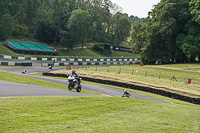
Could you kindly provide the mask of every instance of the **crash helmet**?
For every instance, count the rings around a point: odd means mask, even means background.
[[[127,90],[124,90],[124,92],[127,92]]]
[[[76,71],[74,70],[72,70],[73,75]]]

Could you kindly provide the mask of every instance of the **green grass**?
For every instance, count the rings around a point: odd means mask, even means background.
[[[10,54],[14,54],[12,55],[17,54],[3,45],[0,45],[0,54],[6,54],[4,55]]]
[[[92,51],[88,49],[76,49],[68,51],[64,49],[65,50],[59,50],[59,56],[94,56],[98,57],[99,55]]]
[[[101,56],[110,57],[137,57],[140,55],[126,52],[116,51],[112,51],[112,54],[106,54]]]
[[[167,103],[155,102],[143,100],[127,98],[107,97],[102,96],[94,97],[75,97],[63,96],[41,97],[14,97],[0,98],[0,132],[4,133],[27,132],[54,132],[58,133],[69,132],[73,133],[76,132],[87,133],[100,132],[98,133],[106,132],[113,133],[120,132],[135,133],[142,132],[146,133],[181,132],[199,132],[200,124],[200,106],[152,94],[128,89],[128,91],[136,92],[163,99],[173,102],[173,104]],[[48,87],[48,86],[62,89],[66,89],[66,87],[30,78],[26,78],[13,74],[9,74],[4,72],[0,72],[0,80],[14,82],[38,85]],[[119,89],[125,89],[120,87],[115,87]],[[42,74],[33,74],[37,76]],[[67,78],[59,78],[63,80]],[[96,83],[91,83],[97,85]]]
[[[0,128],[0,132],[54,132],[58,133],[69,132],[76,132],[87,133],[100,132],[98,133],[107,132],[111,133],[122,132],[134,133],[143,132],[153,133],[174,132],[198,132],[200,127],[200,107],[195,105],[190,105],[172,104],[133,99],[109,97],[16,97],[12,98],[0,98],[0,107],[1,111],[0,118],[1,123]]]

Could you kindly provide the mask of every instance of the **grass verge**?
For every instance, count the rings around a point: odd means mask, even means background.
[[[156,132],[198,132],[200,127],[200,114],[199,116],[200,110],[199,106],[193,105],[187,106],[189,105],[172,104],[133,99],[109,97],[16,97],[12,98],[0,98],[0,106],[1,112],[0,119],[1,123],[0,128],[0,132],[70,132],[81,132],[85,133],[96,132],[108,132],[112,133],[121,132],[135,133],[142,132],[147,132],[151,133]]]

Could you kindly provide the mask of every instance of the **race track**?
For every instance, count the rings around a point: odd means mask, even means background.
[[[71,96],[93,96],[87,94],[75,92],[75,91],[72,92],[67,90],[63,90],[52,88],[41,87],[32,85],[27,85],[14,83],[4,82],[0,82],[0,83],[4,87],[0,87],[0,97],[17,96],[56,96],[60,95]],[[65,67],[53,67],[53,69],[51,70],[47,68],[49,67],[42,67],[37,63],[33,63],[35,64],[31,67],[0,67],[0,71],[2,71],[15,74],[37,79],[66,86],[67,89],[67,80],[64,80],[47,77],[43,77],[39,76],[29,75],[30,73],[47,72],[57,70],[65,69]],[[83,84],[82,82],[82,89],[88,91],[101,94],[107,96],[121,97],[123,93],[123,91],[118,89],[111,88],[99,86],[88,84]],[[167,101],[166,101],[155,98],[149,97],[144,95],[140,95],[135,93],[130,93],[132,98],[154,101],[172,103]],[[22,74],[21,72],[25,69],[27,69],[27,74]],[[18,85],[18,89],[17,89],[13,86]]]

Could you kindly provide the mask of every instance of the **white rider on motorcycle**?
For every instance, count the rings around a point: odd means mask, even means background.
[[[74,76],[78,81],[78,85],[80,85],[80,80],[79,76],[74,69],[73,71],[72,69],[72,73],[68,76]]]

